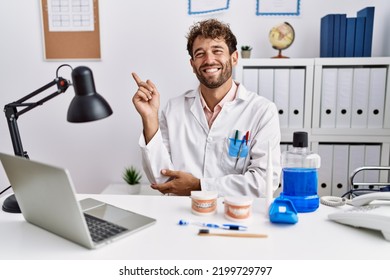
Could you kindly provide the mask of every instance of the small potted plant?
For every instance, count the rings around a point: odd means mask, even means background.
[[[140,191],[141,186],[140,181],[142,177],[142,176],[139,170],[132,166],[125,168],[122,175],[123,180],[128,184],[128,192],[131,194],[138,194]]]
[[[241,46],[241,57],[244,58],[250,58],[251,54],[252,47],[248,45],[245,45]]]

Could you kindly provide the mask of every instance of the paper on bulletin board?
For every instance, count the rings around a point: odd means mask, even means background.
[[[74,0],[70,1],[58,0],[52,0],[47,2],[48,11],[49,27],[49,32],[65,32],[90,31],[94,31],[94,17],[93,0]]]
[[[220,12],[229,9],[230,0],[188,0],[188,14],[191,15],[201,14],[212,13]]]
[[[300,15],[300,0],[257,0],[257,9],[256,14],[259,15],[283,15],[296,16]]]

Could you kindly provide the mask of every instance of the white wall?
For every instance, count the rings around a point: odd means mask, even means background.
[[[0,106],[20,98],[54,79],[57,67],[63,63],[69,63],[74,67],[81,65],[89,66],[93,70],[97,91],[105,97],[112,106],[114,113],[111,117],[97,122],[82,124],[71,124],[66,122],[66,111],[73,94],[72,87],[62,96],[58,97],[20,117],[19,126],[24,148],[33,159],[67,167],[70,171],[79,192],[100,192],[108,183],[121,181],[121,172],[126,165],[132,164],[141,168],[139,150],[137,144],[141,129],[141,122],[131,102],[131,98],[136,88],[130,74],[134,70],[144,79],[151,78],[159,88],[162,98],[161,102],[163,106],[168,99],[196,86],[197,82],[192,73],[188,60],[185,36],[190,25],[194,22],[209,16],[187,16],[187,0],[99,0],[102,61],[44,61],[43,56],[40,5],[40,0],[16,0],[12,1],[0,0]],[[288,21],[295,27],[296,39],[293,45],[284,54],[295,58],[319,56],[319,38],[320,18],[329,13],[345,13],[349,16],[356,16],[357,11],[367,6],[376,6],[373,46],[373,56],[390,56],[390,0],[301,0],[301,15],[297,17],[260,17],[255,15],[256,0],[231,0],[231,6],[228,11],[214,16],[230,24],[238,39],[239,46],[248,44],[254,46],[252,57],[269,57],[275,55],[275,51],[271,48],[267,38],[269,29],[279,22]],[[5,117],[0,118],[0,152],[13,153]],[[0,173],[0,191],[9,184],[1,168]],[[60,74],[65,78],[70,78],[69,71],[63,70]]]

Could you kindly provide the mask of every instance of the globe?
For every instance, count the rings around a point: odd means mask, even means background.
[[[291,46],[294,40],[295,34],[295,32],[292,26],[287,22],[283,22],[278,24],[271,28],[271,29],[269,33],[269,40],[273,48],[279,51],[278,55],[273,58],[286,58],[288,57],[282,55],[282,50],[284,50]]]

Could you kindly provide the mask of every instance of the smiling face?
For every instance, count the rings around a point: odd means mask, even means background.
[[[201,84],[211,89],[219,88],[232,78],[232,67],[237,64],[238,55],[237,51],[233,52],[230,56],[228,47],[224,40],[218,39],[205,38],[200,36],[194,40],[192,57],[190,61],[193,70]]]

